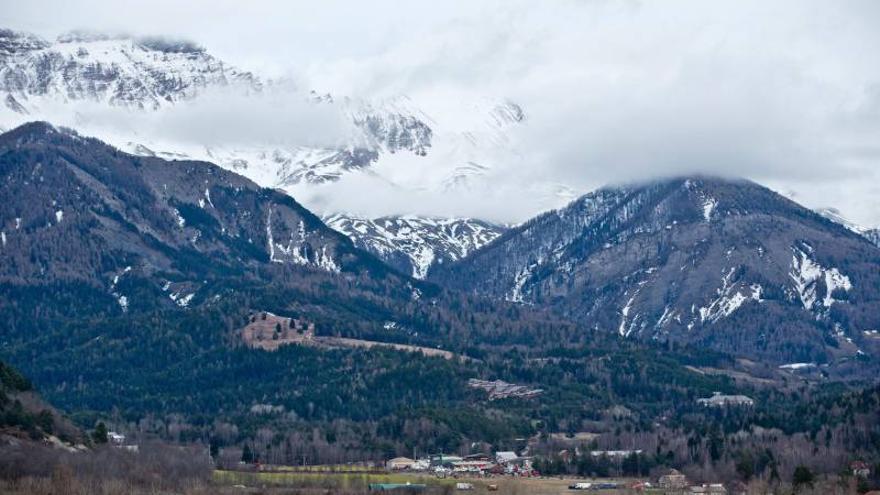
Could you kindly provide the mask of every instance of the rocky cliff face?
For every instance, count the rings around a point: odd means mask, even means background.
[[[550,305],[597,328],[629,337],[705,343],[719,349],[782,362],[856,358],[862,353],[878,351],[870,331],[880,326],[880,271],[880,251],[862,237],[752,182],[693,177],[596,191],[559,210],[547,213],[507,232],[496,241],[455,264],[438,267],[431,279],[460,289],[529,304]]]
[[[227,65],[192,43],[154,38],[139,38],[80,33],[73,33],[62,36],[52,43],[28,34],[3,29],[0,33],[0,92],[5,93],[7,102],[17,102],[20,111],[37,112],[46,99],[61,101],[85,100],[119,106],[155,109],[195,97],[204,89],[219,86],[235,86],[244,91],[259,91],[263,85],[256,76]]]

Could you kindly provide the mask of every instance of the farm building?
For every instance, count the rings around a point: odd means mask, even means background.
[[[512,451],[500,451],[496,453],[496,462],[499,464],[505,464],[510,463],[515,461],[519,458],[516,453]]]
[[[668,489],[685,489],[689,484],[686,476],[677,470],[673,469],[666,474],[659,477],[658,483],[661,488]]]
[[[399,470],[408,469],[412,468],[416,461],[405,457],[397,457],[386,462],[386,468],[390,470]]]
[[[107,433],[107,437],[110,442],[115,445],[124,445],[126,437],[122,434],[115,432],[111,431]]]

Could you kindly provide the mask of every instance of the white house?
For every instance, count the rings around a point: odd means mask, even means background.
[[[724,395],[719,392],[715,392],[711,398],[701,398],[696,401],[703,406],[710,407],[741,406],[747,406],[749,407],[754,406],[754,400],[749,397],[742,395]]]
[[[120,445],[124,444],[126,439],[125,435],[115,432],[111,431],[107,433],[107,437],[110,442],[115,445]]]

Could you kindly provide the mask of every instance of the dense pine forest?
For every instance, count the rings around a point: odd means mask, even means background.
[[[808,375],[783,374],[767,366],[741,367],[733,357],[666,344],[648,345],[586,332],[577,339],[571,325],[542,320],[549,332],[558,332],[558,338],[541,344],[529,339],[527,310],[511,307],[521,317],[497,321],[511,326],[502,338],[496,331],[471,331],[467,328],[494,328],[489,323],[500,314],[496,306],[455,295],[437,295],[437,305],[415,307],[393,330],[369,323],[388,319],[380,297],[369,304],[352,297],[334,299],[333,311],[309,301],[307,290],[287,292],[253,289],[214,304],[188,310],[160,310],[98,318],[68,319],[40,325],[40,339],[12,338],[4,353],[31,378],[45,396],[89,431],[100,421],[138,437],[208,445],[219,464],[234,465],[244,457],[270,464],[321,464],[383,459],[420,452],[468,453],[489,450],[524,450],[540,456],[542,471],[596,476],[646,474],[672,467],[682,468],[701,479],[789,479],[796,466],[807,464],[817,472],[836,472],[855,458],[873,459],[880,451],[879,392]],[[237,332],[254,317],[253,306],[316,322],[316,334],[412,343],[451,350],[459,357],[450,359],[392,350],[288,345],[271,352],[244,346]],[[544,390],[537,398],[488,400],[486,392],[468,387],[468,378],[501,380]],[[696,401],[716,392],[747,395],[756,401],[753,407],[706,408]],[[588,454],[608,450],[642,450],[640,454],[621,463]],[[9,314],[18,332],[34,332],[29,320]],[[596,434],[593,440],[577,440],[580,431]],[[341,321],[359,321],[355,314],[366,323],[347,327]],[[462,321],[486,321],[470,327]]]

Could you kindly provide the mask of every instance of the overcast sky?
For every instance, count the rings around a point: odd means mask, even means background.
[[[405,94],[432,109],[466,97],[509,98],[524,107],[528,120],[514,135],[523,162],[497,176],[510,178],[510,184],[499,183],[500,196],[489,198],[500,207],[463,200],[452,213],[488,214],[503,221],[520,221],[546,205],[517,200],[524,184],[540,181],[564,184],[582,192],[606,183],[691,172],[744,176],[763,182],[812,207],[835,206],[856,222],[878,226],[880,217],[880,2],[872,1],[586,1],[309,1],[213,1],[0,0],[3,25],[49,37],[76,28],[178,36],[196,41],[223,60],[265,76],[292,78],[298,86],[366,98],[382,98]],[[401,202],[389,201],[386,209],[403,209]]]

